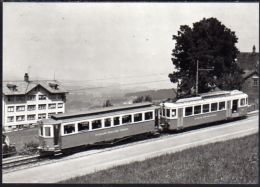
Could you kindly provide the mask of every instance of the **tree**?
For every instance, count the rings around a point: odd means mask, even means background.
[[[133,103],[149,102],[152,102],[152,97],[149,95],[144,96],[146,97],[142,96],[138,96],[135,100],[134,98]]]
[[[106,100],[104,104],[103,103],[103,107],[108,107],[113,106],[110,100]]]
[[[152,97],[150,95],[146,95],[144,99],[145,102],[152,102]]]
[[[201,93],[207,92],[216,87],[227,90],[237,89],[241,89],[242,81],[242,75],[243,71],[237,66],[236,59],[239,52],[235,45],[237,43],[238,39],[233,31],[226,27],[219,21],[215,18],[204,19],[193,24],[193,28],[186,25],[180,26],[180,30],[178,31],[177,35],[173,35],[173,38],[176,42],[175,47],[172,51],[172,62],[176,69],[176,71],[168,75],[172,83],[177,83],[177,90],[179,97],[181,97],[194,94],[196,82],[197,61],[199,64],[199,69],[213,68],[213,71],[199,71],[198,91]]]
[[[138,96],[137,98],[133,100],[133,103],[139,103],[143,102],[143,98],[144,100],[143,96]]]

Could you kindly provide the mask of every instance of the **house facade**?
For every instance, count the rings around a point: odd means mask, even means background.
[[[4,130],[11,130],[26,127],[32,126],[36,124],[38,120],[49,118],[51,115],[55,114],[64,113],[65,109],[66,95],[67,91],[62,87],[58,81],[30,81],[28,74],[25,74],[24,81],[11,81],[3,82],[2,107],[2,123]]]
[[[241,52],[238,56],[237,62],[240,67],[241,68],[242,68],[244,72],[243,76],[243,80],[242,91],[248,94],[248,100],[249,104],[254,105],[257,109],[259,105],[259,53],[255,52],[255,46],[253,46],[253,48],[252,52]]]

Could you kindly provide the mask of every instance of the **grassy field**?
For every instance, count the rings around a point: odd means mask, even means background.
[[[136,162],[126,165],[119,166],[106,170],[101,171],[83,176],[74,178],[60,182],[63,183],[187,183],[191,184],[198,183],[216,183],[221,184],[225,183],[227,184],[248,183],[246,184],[254,183],[258,183],[258,134],[254,134],[249,136],[224,142],[215,143],[186,150],[183,151],[154,158],[141,162]]]
[[[26,142],[27,143],[33,142],[38,143],[38,128],[30,128],[32,129],[28,129],[17,131],[7,133],[7,134],[9,138],[11,143],[15,143],[16,148],[18,152],[22,150]]]

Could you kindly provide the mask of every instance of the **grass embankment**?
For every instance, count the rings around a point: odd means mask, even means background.
[[[60,182],[63,183],[230,183],[258,183],[258,134],[254,134],[249,136],[224,142],[215,143],[193,148],[172,154],[169,154],[151,159],[141,162],[136,162],[129,164],[115,167],[110,169],[97,172],[83,176]]]
[[[7,133],[7,135],[9,138],[11,143],[14,143],[18,152],[23,151],[25,147],[24,147],[25,145],[38,144],[38,128],[32,128],[30,129],[29,129],[17,131]]]

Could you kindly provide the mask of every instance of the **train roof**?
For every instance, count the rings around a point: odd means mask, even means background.
[[[214,99],[226,97],[242,95],[246,95],[245,93],[238,90],[234,90],[232,91],[218,91],[205,93],[201,94],[196,97],[193,97],[180,99],[175,102],[169,102],[161,103],[161,105],[164,104],[166,106],[172,107],[178,105],[189,104],[195,102],[202,101],[210,99]]]
[[[142,103],[113,107],[108,107],[100,109],[90,110],[86,112],[72,113],[67,113],[57,115],[53,115],[51,118],[47,119],[43,119],[42,122],[45,125],[52,125],[62,123],[72,122],[76,121],[87,120],[98,118],[104,118],[110,116],[120,115],[129,113],[133,113],[140,112],[146,110],[152,110],[159,107],[155,106],[151,103],[147,102],[146,103]]]
[[[107,113],[117,112],[121,112],[127,110],[127,111],[136,109],[140,109],[150,107],[154,106],[153,105],[153,103],[149,102],[144,102],[142,103],[129,104],[118,106],[114,106],[102,108],[89,110],[82,112],[76,112],[57,114],[52,116],[52,118],[56,120],[60,120],[69,118],[82,117],[82,116],[97,115]]]

